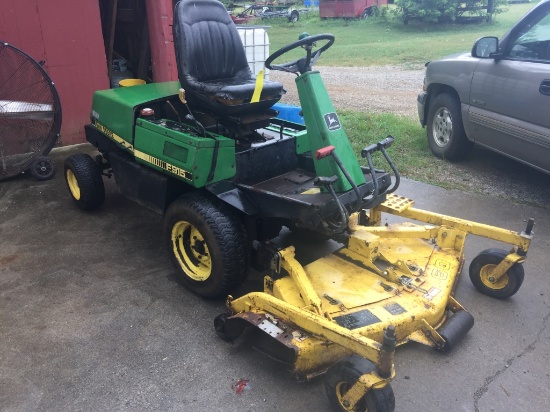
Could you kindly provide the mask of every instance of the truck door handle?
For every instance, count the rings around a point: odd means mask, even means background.
[[[550,80],[546,79],[547,80],[543,80],[540,85],[539,90],[540,93],[546,95],[550,95]]]

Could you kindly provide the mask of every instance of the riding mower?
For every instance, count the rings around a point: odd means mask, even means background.
[[[182,283],[193,292],[206,298],[227,298],[227,311],[213,320],[218,336],[231,342],[249,328],[257,332],[257,346],[288,365],[296,379],[310,379],[325,372],[325,386],[331,405],[337,410],[393,411],[395,402],[390,383],[395,374],[393,359],[396,346],[412,340],[445,352],[457,344],[473,326],[473,316],[452,296],[463,265],[466,235],[471,234],[512,244],[511,250],[487,249],[474,258],[469,269],[471,281],[481,293],[503,300],[518,292],[524,278],[523,263],[532,238],[533,221],[520,233],[413,208],[414,201],[394,194],[400,182],[399,174],[387,151],[395,140],[390,135],[360,151],[366,165],[360,165],[314,63],[335,42],[332,34],[307,35],[270,55],[264,65],[269,69],[295,73],[305,126],[280,118],[273,107],[284,92],[282,84],[251,75],[239,34],[222,4],[215,0],[181,0],[174,9],[174,35],[179,81],[98,91],[94,94],[90,125],[85,126],[86,138],[102,153],[95,158],[79,153],[66,159],[64,170],[69,191],[77,206],[87,211],[101,207],[106,195],[102,176],[115,177],[118,189],[126,196],[164,216],[164,240]],[[335,251],[305,264],[296,257],[296,245],[277,241],[283,226],[312,242],[332,239]],[[232,297],[248,276],[250,265],[265,273],[263,291]],[[273,63],[294,49],[303,49],[305,56],[287,63]],[[387,163],[392,174],[374,167],[375,161]],[[382,213],[393,215],[395,222],[382,225]]]

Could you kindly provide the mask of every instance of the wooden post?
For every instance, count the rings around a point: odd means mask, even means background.
[[[154,82],[164,82],[178,79],[177,67],[176,63],[172,32],[173,18],[173,11],[172,0],[146,0],[147,17],[149,32],[153,78]]]
[[[136,78],[140,79],[147,80],[148,73],[150,60],[150,49],[148,28],[148,24],[146,20],[142,18],[143,26],[141,40],[141,44],[138,65],[137,74]]]

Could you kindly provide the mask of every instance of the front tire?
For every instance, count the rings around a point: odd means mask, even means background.
[[[487,249],[478,254],[472,261],[469,268],[469,273],[471,281],[478,291],[486,295],[494,298],[503,300],[512,296],[518,291],[522,284],[524,279],[524,270],[522,265],[517,263],[512,266],[497,280],[493,279],[491,275],[492,270],[508,255],[507,251],[500,249],[493,248]]]
[[[427,137],[429,146],[433,154],[440,158],[452,161],[463,159],[471,150],[474,144],[467,137],[464,129],[460,107],[460,101],[455,97],[446,93],[441,93],[435,97],[430,104],[427,122]]]
[[[247,276],[249,265],[249,248],[244,227],[234,212],[225,205],[214,201],[198,194],[193,194],[181,198],[173,202],[169,207],[165,215],[164,236],[180,281],[193,292],[205,298],[222,298],[234,291],[243,283]]]
[[[64,173],[68,189],[73,200],[80,209],[90,211],[98,208],[105,202],[105,188],[100,168],[90,155],[81,153],[70,156],[64,161]]]
[[[357,355],[353,355],[339,361],[329,368],[325,377],[325,389],[331,405],[336,411],[347,411],[348,409],[344,406],[342,398],[346,393],[357,381],[363,375],[377,370],[374,364],[366,359]],[[395,399],[392,387],[388,384],[380,389],[371,389],[367,393],[358,403],[353,410],[357,411],[380,412],[393,412],[395,408]]]

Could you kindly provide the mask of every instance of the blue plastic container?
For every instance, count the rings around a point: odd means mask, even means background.
[[[288,121],[304,125],[304,118],[300,114],[302,107],[285,104],[277,103],[271,107],[273,110],[277,110],[279,113],[277,118]]]

